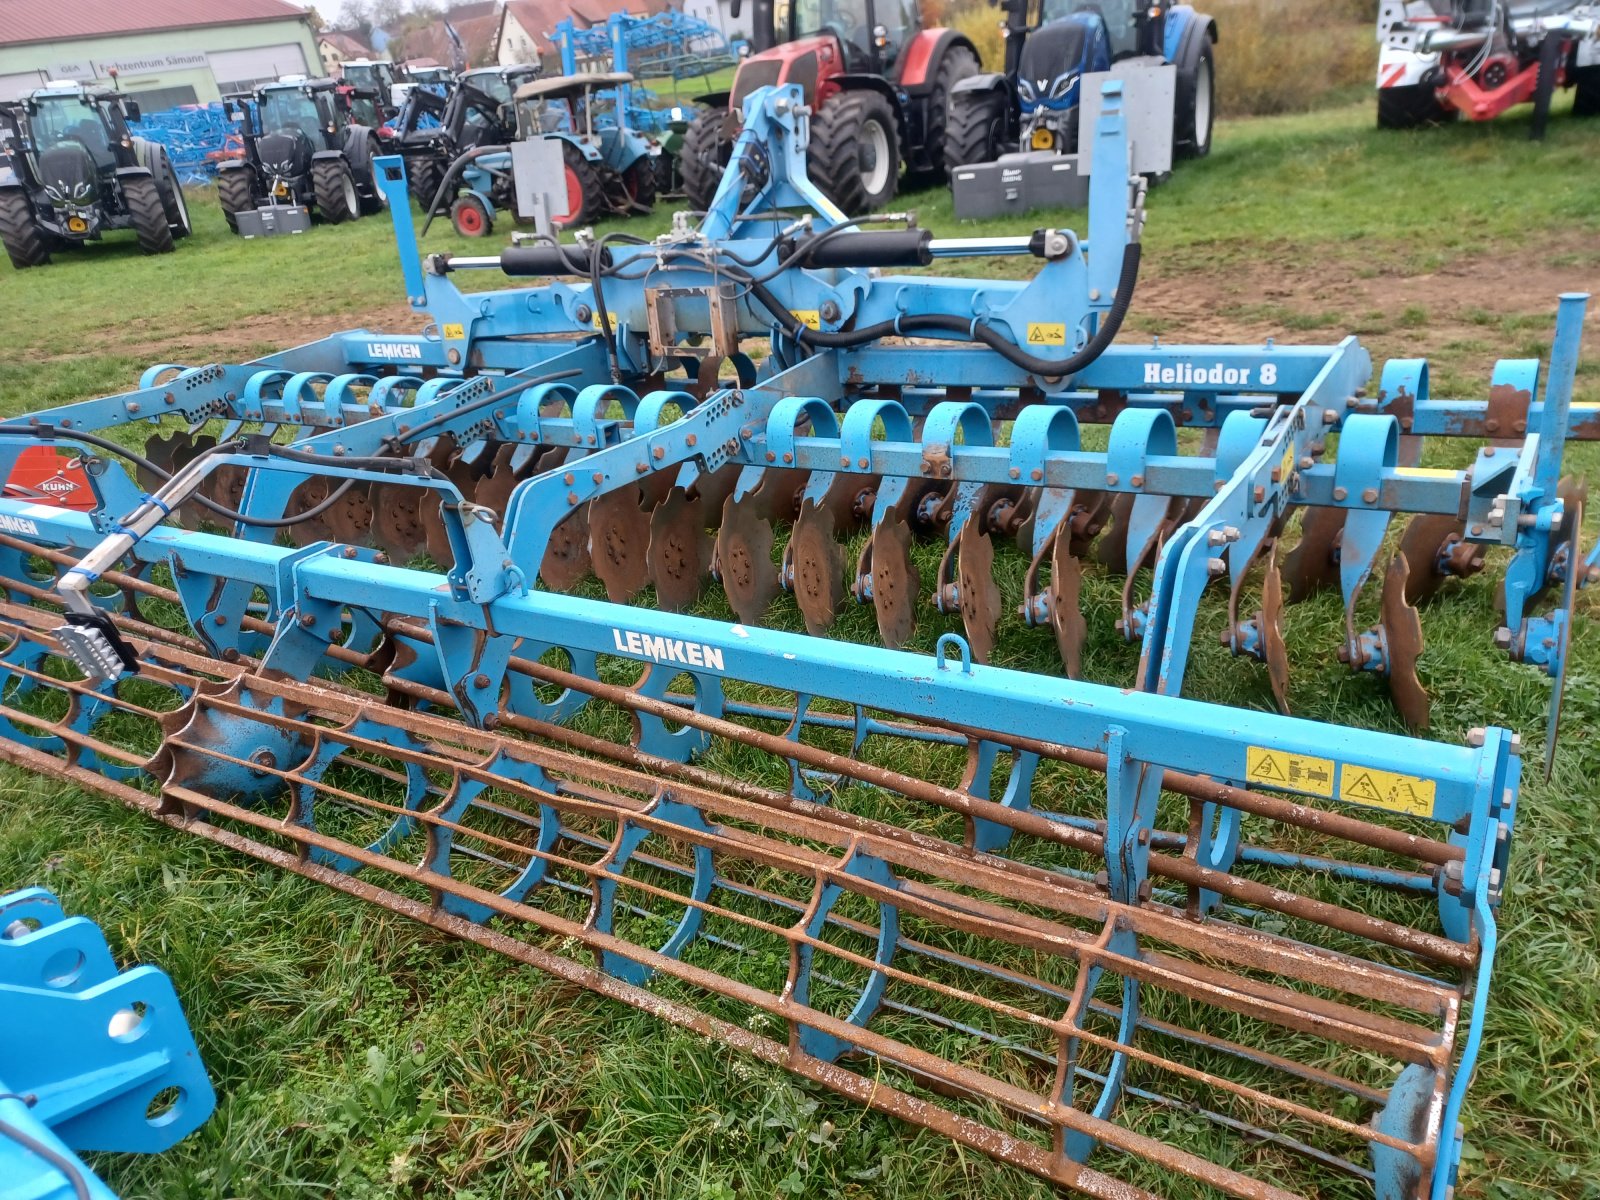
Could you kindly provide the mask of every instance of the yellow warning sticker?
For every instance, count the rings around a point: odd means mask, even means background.
[[[615,313],[606,313],[607,324],[611,332],[615,333],[617,326],[617,318]],[[592,327],[598,332],[601,328],[601,323],[599,315],[597,311],[591,318]]]
[[[445,323],[442,328],[443,337],[447,340],[460,340],[465,338],[465,334],[464,325],[459,323]]]
[[[793,316],[809,329],[816,330],[821,330],[820,310],[791,310]]]
[[[1292,440],[1285,445],[1280,465],[1279,482],[1287,486],[1295,465],[1294,446]]]
[[[1404,774],[1346,763],[1341,769],[1339,798],[1344,801],[1411,815],[1431,817],[1435,809],[1435,782]]]
[[[1028,345],[1066,346],[1066,325],[1061,323],[1029,322],[1027,328],[1027,341]]]
[[[1334,792],[1335,762],[1329,759],[1253,746],[1246,746],[1246,781],[1332,798]]]
[[[1394,469],[1395,475],[1417,478],[1457,478],[1461,473],[1453,469],[1413,467],[1399,467]]]

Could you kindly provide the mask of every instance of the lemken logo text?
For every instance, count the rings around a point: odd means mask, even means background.
[[[720,648],[700,643],[678,639],[658,637],[613,628],[613,634],[615,647],[621,652],[662,662],[675,662],[690,666],[704,667],[720,671],[724,670],[723,652]]]
[[[420,360],[422,356],[420,345],[411,343],[368,342],[366,348],[368,358],[392,360],[400,359],[409,360]]]

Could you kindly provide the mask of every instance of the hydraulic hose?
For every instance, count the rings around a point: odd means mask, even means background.
[[[477,147],[464,152],[452,161],[431,199],[425,221],[419,236],[425,236],[431,226],[432,221],[439,208],[440,202],[446,193],[446,189],[453,185],[467,164],[481,156],[492,153],[505,153],[509,148],[503,144]]]
[[[948,314],[907,315],[854,330],[832,333],[812,330],[793,315],[763,283],[752,282],[749,290],[796,341],[820,348],[852,348],[889,336],[911,336],[935,333],[955,333],[968,335],[992,349],[1020,369],[1045,378],[1059,378],[1079,372],[1094,362],[1111,345],[1130,307],[1137,282],[1142,244],[1134,240],[1125,247],[1122,268],[1113,302],[1095,334],[1083,348],[1066,360],[1045,359],[1027,352],[987,324]]]

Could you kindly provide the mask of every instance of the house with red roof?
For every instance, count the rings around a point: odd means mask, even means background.
[[[104,87],[115,86],[137,98],[146,111],[217,100],[222,94],[286,76],[321,74],[322,61],[306,9],[284,0],[0,0],[0,100],[15,98],[49,80],[69,79]]]

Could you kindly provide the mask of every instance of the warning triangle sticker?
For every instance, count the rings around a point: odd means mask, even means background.
[[[1287,783],[1288,777],[1275,755],[1268,752],[1261,754],[1253,765],[1250,772],[1253,778],[1261,780],[1268,780]]]
[[[1384,799],[1368,772],[1363,771],[1353,780],[1345,780],[1342,793],[1346,798],[1381,804]]]

